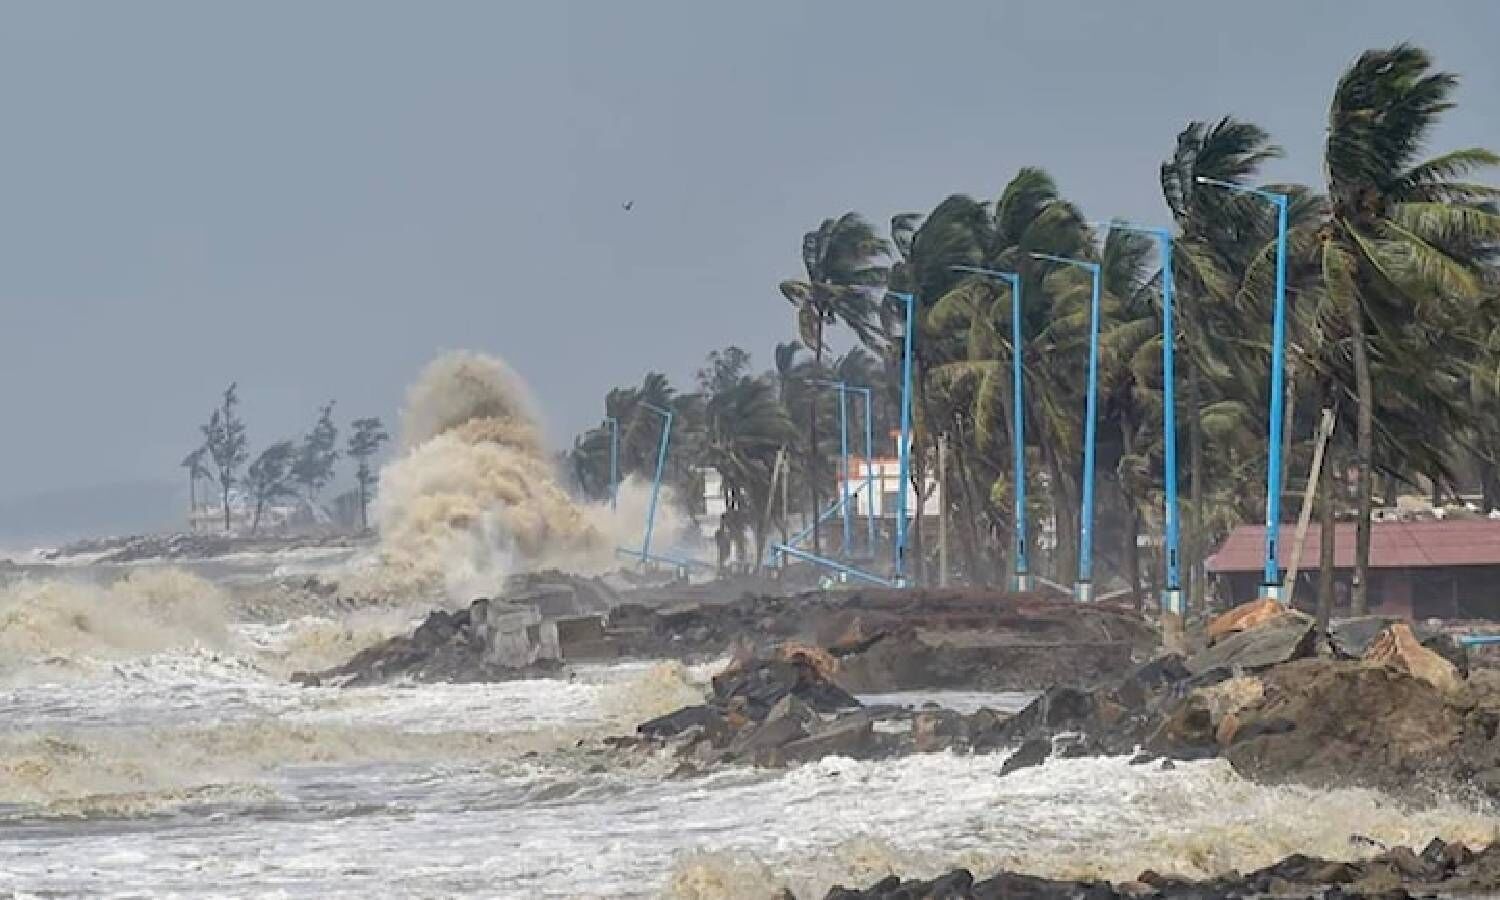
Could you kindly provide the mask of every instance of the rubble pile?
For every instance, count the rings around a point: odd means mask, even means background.
[[[738,658],[712,680],[712,689],[704,704],[687,707],[639,725],[637,738],[615,739],[615,746],[655,745],[668,747],[685,762],[684,774],[698,768],[727,763],[750,763],[758,766],[777,767],[832,756],[872,759],[922,752],[992,746],[1003,718],[999,713],[982,709],[968,716],[942,709],[911,710],[893,706],[866,706],[836,683],[840,661],[827,650],[791,642],[761,656]]]
[[[1141,751],[1142,759],[1223,757],[1245,776],[1269,783],[1296,782],[1319,787],[1354,785],[1377,787],[1400,793],[1476,790],[1500,797],[1500,678],[1487,669],[1469,674],[1461,646],[1442,634],[1421,641],[1406,623],[1358,618],[1336,623],[1326,639],[1318,636],[1311,621],[1297,613],[1268,607],[1264,600],[1257,610],[1235,609],[1209,628],[1212,644],[1190,656],[1166,655],[1140,667],[1113,685],[1093,690],[1053,687],[1001,728],[1001,741],[1017,747],[1013,769],[1041,763],[1051,756],[1115,755]]]
[[[980,880],[963,868],[930,880],[904,880],[892,875],[863,890],[834,887],[824,900],[1001,900],[1006,897],[1033,900],[1146,900],[1153,897],[1174,900],[1208,900],[1214,898],[1323,898],[1327,900],[1397,900],[1414,896],[1491,896],[1500,886],[1500,843],[1475,852],[1465,845],[1435,839],[1419,852],[1407,847],[1394,847],[1367,859],[1350,862],[1295,855],[1248,874],[1234,873],[1207,881],[1183,881],[1144,871],[1135,881],[1123,884],[1049,879],[1005,872]]]

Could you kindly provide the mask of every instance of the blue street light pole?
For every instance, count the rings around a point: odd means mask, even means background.
[[[611,438],[610,451],[610,498],[611,508],[615,509],[617,505],[619,478],[618,454],[619,446],[619,420],[613,416],[605,416],[606,420],[610,427]]]
[[[841,554],[847,558],[851,552],[851,533],[852,521],[850,507],[849,481],[848,411],[846,394],[847,386],[844,382],[820,379],[814,379],[811,383],[837,390],[839,399],[841,470],[841,501],[842,537]]]
[[[650,557],[650,547],[660,489],[663,478],[673,419],[673,412],[642,400],[641,405],[663,417],[664,421],[659,446],[657,462],[641,551],[640,558],[643,565]]]
[[[1092,539],[1094,506],[1095,454],[1097,415],[1098,359],[1101,306],[1101,277],[1100,266],[1093,262],[1041,253],[1031,253],[1033,258],[1085,269],[1091,273],[1092,287],[1088,377],[1085,418],[1085,436],[1078,573],[1075,585],[1075,599],[1081,602],[1091,602],[1093,598],[1092,583]]]
[[[1022,359],[1023,336],[1022,321],[1022,290],[1020,276],[1016,273],[969,266],[951,266],[953,270],[999,279],[1008,283],[1012,292],[1012,420],[1014,503],[1014,546],[1015,590],[1025,592],[1031,589],[1027,549],[1026,480]]]
[[[1266,541],[1264,574],[1262,590],[1264,596],[1279,600],[1282,595],[1281,577],[1278,551],[1282,486],[1281,462],[1282,458],[1286,311],[1287,242],[1288,238],[1289,195],[1210,178],[1198,176],[1195,182],[1258,197],[1274,204],[1277,210],[1277,256],[1273,324],[1268,447],[1267,457]]]
[[[1163,425],[1164,455],[1166,584],[1162,604],[1165,612],[1181,616],[1185,613],[1180,575],[1177,448],[1175,405],[1175,344],[1174,303],[1175,287],[1173,269],[1172,234],[1169,229],[1143,226],[1118,221],[1107,224],[1110,228],[1152,235],[1159,242],[1161,249],[1162,283],[1164,420]]]
[[[912,376],[915,305],[915,296],[909,293],[887,292],[891,296],[902,301],[906,306],[903,333],[903,365],[900,419],[900,441],[898,452],[897,519],[895,525],[894,558],[894,581],[897,587],[905,586],[905,560],[907,533],[907,501],[910,459],[912,403]]]

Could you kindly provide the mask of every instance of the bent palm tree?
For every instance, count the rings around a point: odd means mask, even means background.
[[[868,289],[884,285],[888,270],[880,261],[889,251],[889,246],[866,220],[853,211],[836,218],[826,219],[818,228],[804,235],[802,250],[806,279],[782,281],[780,292],[797,308],[799,331],[803,344],[812,351],[816,366],[821,369],[826,349],[825,328],[841,322],[853,330],[861,341],[870,341],[875,333],[875,308]],[[818,457],[818,404],[809,405],[808,423],[807,472],[813,522],[821,510]],[[812,533],[815,554],[822,552],[817,528]]]
[[[1375,397],[1374,371],[1384,362],[1413,373],[1423,373],[1420,346],[1441,343],[1448,325],[1458,326],[1475,315],[1485,290],[1481,264],[1486,249],[1500,241],[1500,219],[1492,206],[1500,191],[1461,180],[1469,173],[1500,162],[1491,151],[1471,147],[1419,162],[1422,147],[1443,113],[1451,108],[1457,77],[1434,69],[1426,51],[1401,43],[1389,49],[1365,52],[1341,77],[1331,103],[1325,161],[1330,211],[1318,236],[1323,291],[1346,314],[1357,401],[1356,460],[1358,512],[1352,606],[1355,614],[1365,611],[1367,600],[1375,430],[1384,399]],[[1436,388],[1434,372],[1416,380]]]

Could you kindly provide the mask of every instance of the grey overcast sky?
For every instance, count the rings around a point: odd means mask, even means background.
[[[472,348],[501,354],[531,382],[558,444],[600,416],[604,390],[658,368],[686,380],[708,348],[736,342],[763,364],[794,323],[775,283],[798,272],[800,235],[823,217],[853,208],[884,224],[893,212],[926,210],[951,191],[992,197],[1020,165],[1044,165],[1090,216],[1164,217],[1155,170],[1188,120],[1234,114],[1264,124],[1289,152],[1271,178],[1317,181],[1328,96],[1341,69],[1363,49],[1412,39],[1464,80],[1435,148],[1500,144],[1500,2],[1079,2],[871,2],[558,2],[44,2],[0,4],[0,408],[4,408],[0,500],[58,488],[180,479],[176,466],[224,384],[238,379],[254,445],[304,431],[320,401],[336,397],[342,417],[396,414],[406,383],[441,348]]]

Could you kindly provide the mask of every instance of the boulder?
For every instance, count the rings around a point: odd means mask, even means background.
[[[1242,604],[1214,618],[1207,627],[1207,634],[1210,645],[1232,634],[1254,629],[1264,623],[1277,618],[1287,612],[1286,608],[1275,599],[1264,598]]]
[[[1299,614],[1288,612],[1275,618],[1263,621],[1253,629],[1235,632],[1207,649],[1188,658],[1184,664],[1186,669],[1196,676],[1219,670],[1231,672],[1256,670],[1278,665],[1313,654],[1315,630],[1313,621]]]
[[[1429,635],[1421,640],[1422,646],[1442,657],[1453,665],[1461,677],[1467,678],[1469,674],[1469,663],[1468,650],[1455,635],[1443,631]]]
[[[1421,645],[1407,624],[1398,623],[1390,626],[1373,642],[1363,658],[1366,663],[1394,668],[1421,680],[1445,692],[1454,692],[1463,684],[1457,668],[1445,658]]]
[[[782,757],[789,762],[807,761],[830,756],[843,756],[855,758],[868,758],[875,747],[873,721],[866,717],[858,717],[843,721],[837,721],[809,736],[782,745]]]
[[[711,729],[717,727],[724,727],[724,720],[719,711],[704,705],[686,707],[643,723],[637,726],[637,732],[646,737],[659,738],[672,737],[697,728]]]
[[[1375,640],[1387,627],[1402,620],[1396,618],[1380,616],[1362,616],[1336,620],[1330,623],[1328,637],[1331,646],[1337,656],[1347,659],[1361,659]]]

